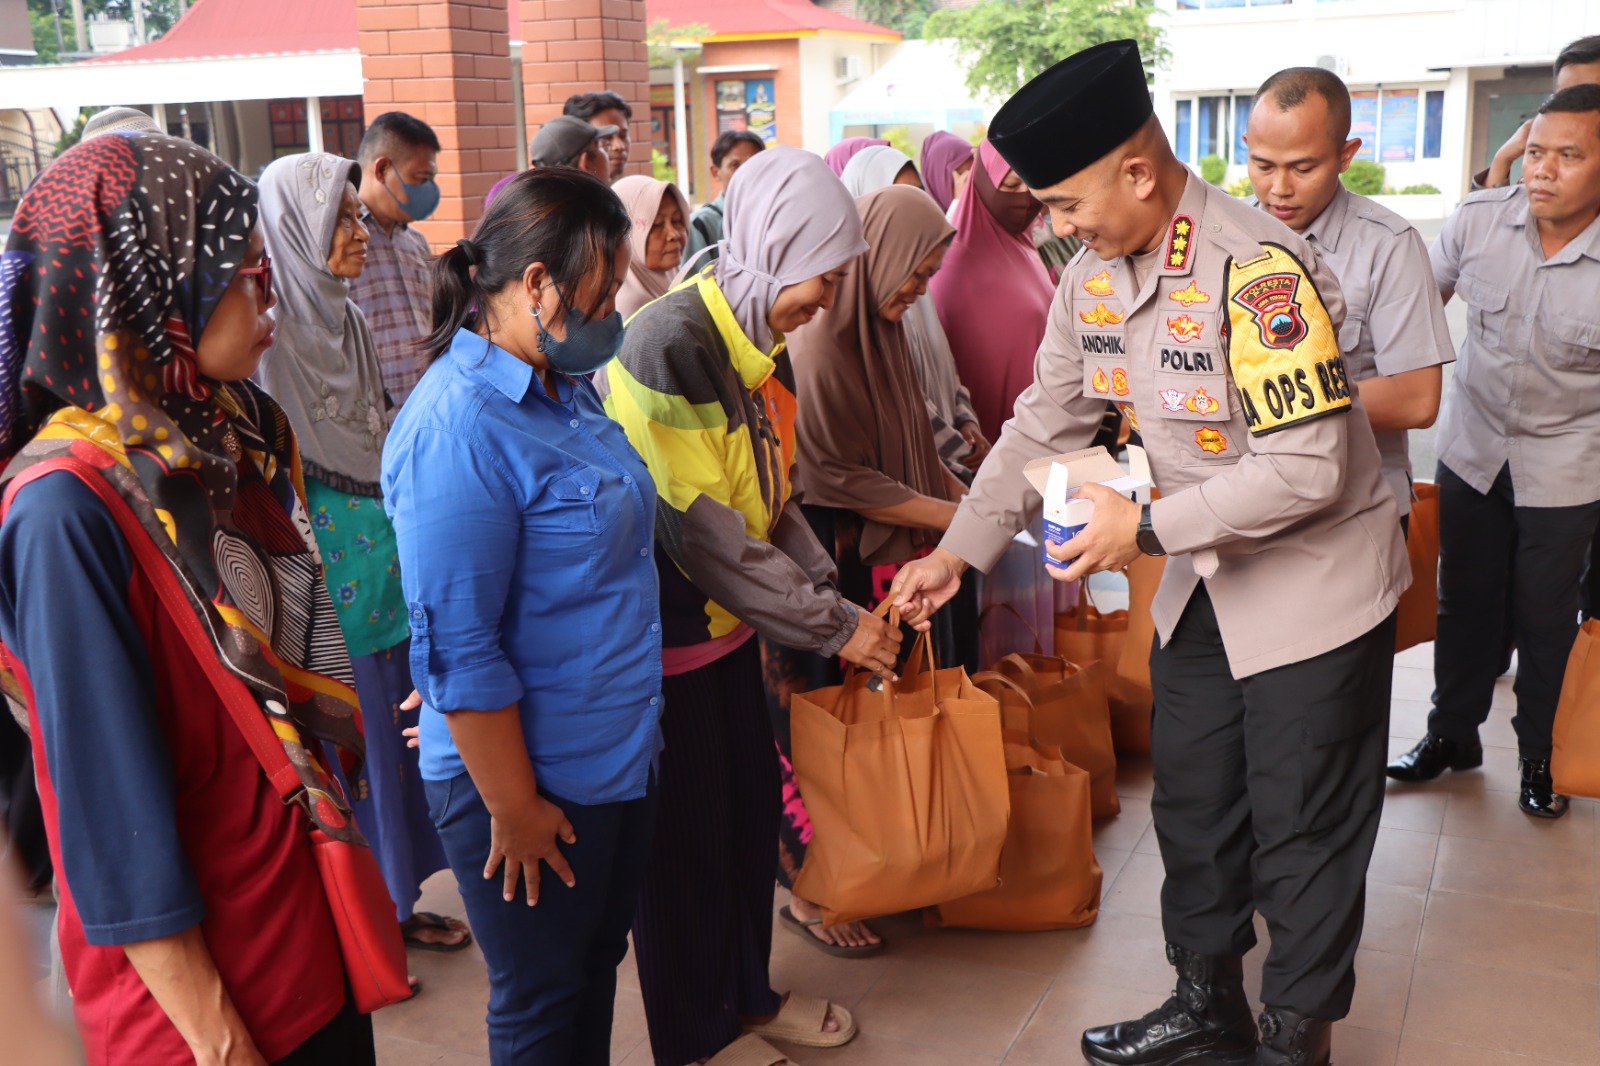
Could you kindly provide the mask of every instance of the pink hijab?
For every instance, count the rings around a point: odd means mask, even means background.
[[[678,202],[686,232],[690,218],[690,209],[687,200],[675,185],[642,175],[630,175],[617,181],[612,187],[633,221],[630,267],[616,298],[616,309],[627,319],[645,305],[666,294],[681,263],[665,270],[652,270],[646,264],[646,248],[652,228],[662,203],[669,194]]]
[[[992,442],[998,439],[1002,424],[1010,418],[1018,395],[1032,383],[1035,354],[1043,338],[1054,287],[1026,231],[1016,236],[1001,226],[984,199],[1007,195],[995,192],[1011,168],[986,139],[979,147],[978,162],[961,196],[953,220],[957,234],[941,269],[930,284],[940,321],[951,344],[960,379],[968,387],[984,435]]]
[[[974,149],[965,139],[946,131],[936,131],[924,140],[920,153],[921,164],[920,169],[925,188],[943,210],[948,210],[954,198],[954,176],[959,167],[973,158]]]
[[[829,149],[823,159],[836,175],[842,176],[844,169],[854,155],[867,147],[876,146],[889,146],[889,142],[883,139],[862,137],[851,137],[842,140]]]

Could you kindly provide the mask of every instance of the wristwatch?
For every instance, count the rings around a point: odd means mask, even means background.
[[[1149,556],[1165,556],[1166,552],[1153,528],[1151,513],[1151,505],[1147,503],[1142,506],[1141,515],[1136,537],[1136,543],[1141,552]]]

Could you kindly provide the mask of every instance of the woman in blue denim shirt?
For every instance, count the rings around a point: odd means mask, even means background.
[[[586,375],[611,358],[621,340],[614,296],[627,273],[631,220],[614,194],[599,180],[566,167],[525,172],[502,189],[476,231],[435,263],[434,331],[427,344],[438,354],[403,409],[384,448],[382,489],[396,532],[411,632],[411,670],[421,698],[421,768],[430,807],[490,972],[488,1031],[494,1066],[608,1063],[615,982],[650,844],[656,798],[652,766],[660,749],[661,643],[653,538],[656,492],[647,468],[603,409]]]

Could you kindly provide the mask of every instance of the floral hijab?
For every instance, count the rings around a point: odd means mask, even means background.
[[[189,142],[159,134],[107,134],[79,144],[44,171],[19,205],[0,267],[0,458],[7,497],[30,477],[59,467],[106,482],[169,566],[201,627],[180,626],[196,655],[216,657],[249,691],[283,743],[316,826],[343,840],[361,839],[314,750],[328,740],[358,759],[364,750],[349,661],[305,511],[295,439],[281,408],[251,382],[222,383],[200,376],[194,349],[246,253],[258,215],[256,187],[220,160]]]

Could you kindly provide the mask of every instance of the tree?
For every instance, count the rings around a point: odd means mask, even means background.
[[[934,0],[857,0],[855,15],[863,20],[900,31],[906,39],[918,39],[924,35],[925,25],[934,9]]]
[[[1372,161],[1358,159],[1353,161],[1341,177],[1344,184],[1349,191],[1361,195],[1378,195],[1382,193],[1385,179],[1385,169],[1382,165]]]
[[[673,47],[674,42],[695,44],[712,35],[713,31],[709,24],[697,23],[671,26],[665,18],[653,20],[647,27],[646,37],[649,56],[649,66],[656,69],[673,67],[675,58],[681,50]],[[694,59],[698,54],[698,49],[692,50],[682,50],[685,60]]]
[[[1161,30],[1150,21],[1157,10],[1156,0],[983,0],[970,8],[938,10],[928,18],[923,34],[929,38],[954,41],[958,55],[970,65],[966,83],[973,93],[1010,97],[1027,81],[1060,60],[1094,44],[1126,38],[1137,41],[1147,69],[1163,65],[1168,57]]]
[[[65,40],[67,52],[74,51],[76,46],[75,32],[68,0],[59,0],[61,13],[56,12],[57,0],[27,0],[35,49],[40,63],[60,62],[59,41]],[[171,28],[180,15],[180,0],[142,0],[147,37],[152,41]],[[85,18],[100,14],[119,19],[131,19],[131,0],[83,0]],[[61,36],[58,40],[58,19]]]

